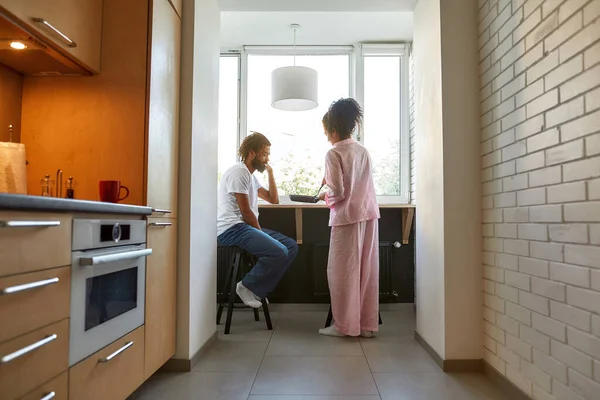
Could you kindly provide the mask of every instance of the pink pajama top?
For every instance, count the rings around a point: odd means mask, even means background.
[[[330,217],[329,226],[338,226],[347,225],[369,220],[378,219],[380,216],[373,179],[370,155],[364,147],[353,139],[346,139],[333,145],[326,155],[325,174],[325,180],[329,189],[325,197],[326,204],[330,209]]]

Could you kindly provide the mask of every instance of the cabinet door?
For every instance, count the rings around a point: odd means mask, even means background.
[[[152,255],[147,258],[146,268],[145,341],[145,378],[149,377],[175,354],[176,327],[177,241],[177,226],[176,219],[152,218],[148,220],[147,246],[153,250]]]
[[[69,400],[113,400],[125,399],[143,383],[142,371],[143,373],[144,326],[141,326],[75,365],[69,369]]]
[[[0,5],[32,29],[50,43],[54,44],[57,49],[74,59],[91,72],[100,72],[101,45],[103,0],[0,0]],[[49,25],[45,24],[39,20],[47,21]]]
[[[180,70],[181,21],[168,0],[153,0],[152,21],[149,106],[148,145],[147,172],[147,205],[154,208],[172,211],[166,217],[176,217],[178,178],[179,99]]]

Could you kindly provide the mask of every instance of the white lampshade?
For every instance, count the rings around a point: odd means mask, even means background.
[[[271,91],[272,97],[272,107],[280,110],[289,111],[303,111],[313,109],[318,106],[318,75],[316,70],[306,67],[296,66],[280,67],[272,72],[272,86]]]

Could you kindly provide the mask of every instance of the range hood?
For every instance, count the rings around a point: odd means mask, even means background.
[[[68,58],[51,46],[38,38],[6,14],[0,11],[0,64],[3,64],[25,75],[91,75],[91,73]],[[22,50],[14,50],[10,44],[15,42],[22,43],[27,47]]]

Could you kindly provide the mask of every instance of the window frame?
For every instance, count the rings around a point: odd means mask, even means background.
[[[380,56],[400,56],[400,81],[401,109],[399,114],[400,122],[400,178],[400,195],[395,196],[391,195],[377,196],[378,203],[388,204],[408,204],[410,191],[410,153],[409,108],[409,59],[408,44],[376,44],[360,45],[344,46],[292,46],[244,46],[240,48],[232,48],[222,49],[221,56],[234,56],[239,57],[238,106],[238,133],[237,138],[238,148],[247,134],[248,71],[248,55],[293,55],[295,50],[296,55],[349,55],[349,95],[357,100],[364,108],[364,58]],[[364,145],[364,134],[362,127],[357,134],[357,140]],[[279,196],[283,202],[289,201],[289,196]]]

